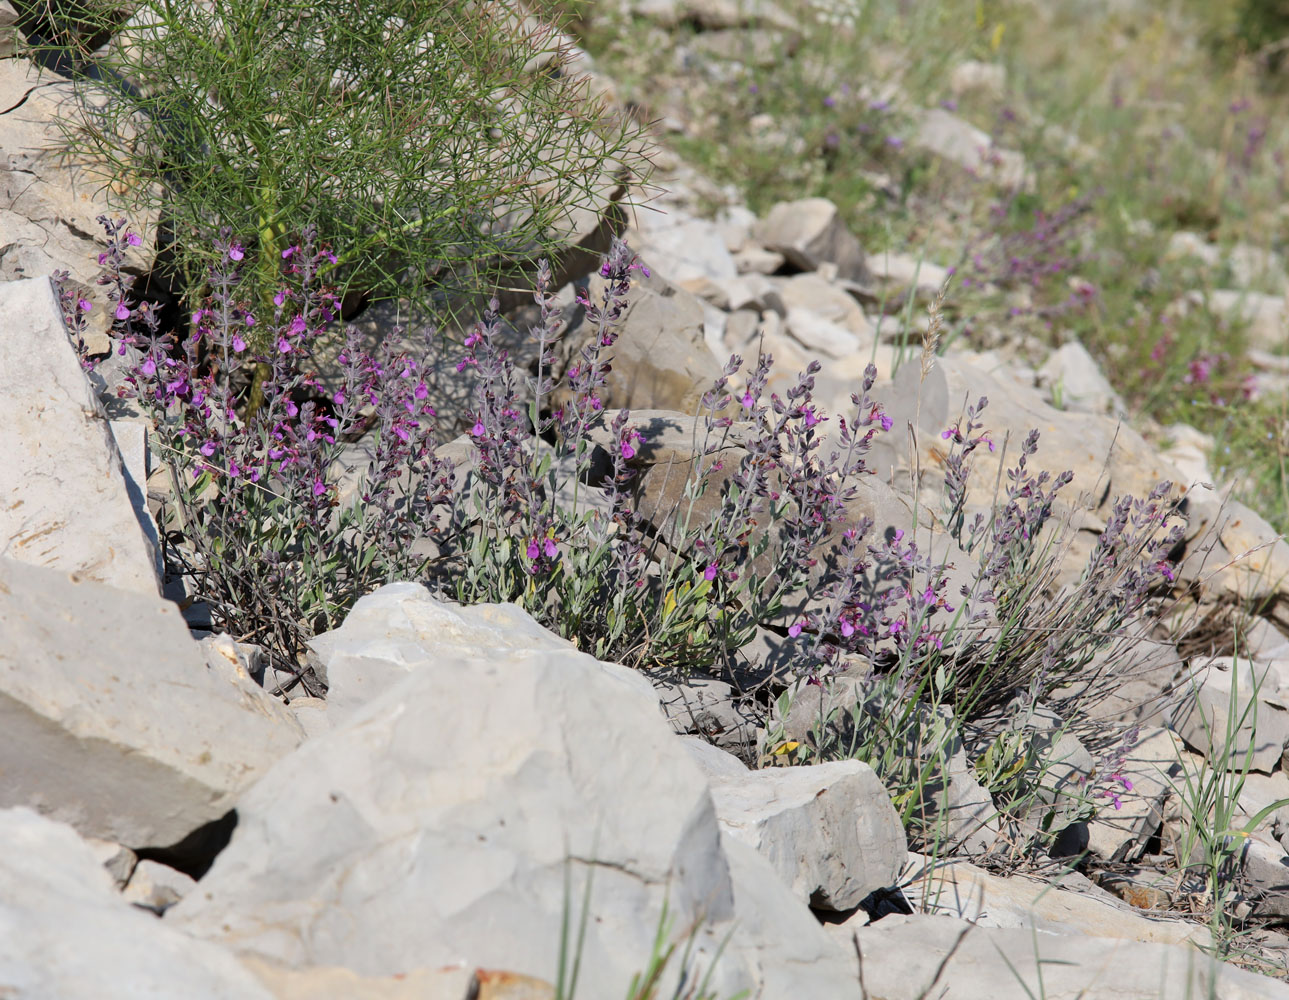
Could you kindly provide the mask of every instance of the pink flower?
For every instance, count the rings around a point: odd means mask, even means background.
[[[210,457],[214,454],[217,449],[216,445],[212,440],[208,440],[200,446],[200,452],[203,456]]]
[[[143,375],[151,377],[156,374],[156,364],[155,359],[150,356],[144,360],[140,370]]]
[[[122,299],[118,304],[115,310],[114,314],[117,320],[126,320],[131,316],[131,311]]]
[[[346,401],[346,397],[343,390],[337,390],[333,395],[333,403],[338,406],[343,406]]]
[[[315,478],[313,485],[313,496],[320,496],[326,491],[326,487],[321,478]]]
[[[415,399],[423,401],[428,397],[428,388],[422,380],[416,386],[413,393]]]
[[[298,245],[292,245],[282,251],[281,256],[283,260],[290,259],[299,249]]]
[[[481,420],[477,420],[472,429],[473,436],[480,437],[484,435],[486,431],[486,428]]]
[[[752,408],[755,402],[754,398],[750,391],[746,391],[741,398],[740,401],[744,408]]]
[[[289,335],[296,336],[302,335],[306,332],[307,326],[304,318],[302,314],[297,314],[292,320],[289,329]]]
[[[790,626],[788,630],[789,637],[796,638],[801,634],[803,626],[799,621]]]
[[[531,539],[526,550],[527,557],[531,560],[535,560],[539,557],[540,549],[536,539]]]
[[[141,246],[141,238],[134,232],[131,231],[127,233],[125,238],[128,245],[136,247]]]
[[[621,445],[621,453],[624,459],[628,460],[634,457],[637,452],[628,440],[624,440]]]
[[[718,566],[713,562],[706,567],[703,575],[706,581],[712,581],[716,578],[718,571]]]
[[[544,554],[550,559],[555,559],[558,555],[558,549],[555,540],[549,537],[545,541],[543,547]]]
[[[853,623],[848,619],[843,618],[840,623],[840,630],[843,637],[849,637],[853,635],[855,631]]]
[[[84,298],[80,298],[77,303],[77,307],[81,312],[86,313],[90,312],[94,305],[88,300]]]
[[[239,333],[234,333],[231,344],[233,350],[240,353],[246,349],[246,343]]]
[[[285,301],[286,293],[285,289],[281,289],[273,296],[273,301],[276,306],[281,307]]]
[[[291,345],[288,339],[284,336],[279,336],[276,347],[280,353],[289,353],[291,350]]]
[[[234,243],[228,248],[228,255],[231,260],[235,262],[241,261],[244,257],[244,249],[240,244]]]
[[[286,401],[285,408],[288,416],[292,418],[296,417],[299,412],[299,408],[289,397]]]

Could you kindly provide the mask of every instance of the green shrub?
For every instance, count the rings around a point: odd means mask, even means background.
[[[144,0],[115,36],[101,67],[129,82],[113,87],[83,77],[84,123],[67,128],[72,147],[103,156],[137,199],[158,209],[173,238],[174,268],[190,293],[215,263],[211,239],[222,226],[250,240],[245,281],[265,312],[284,252],[310,224],[340,255],[325,277],[344,292],[433,300],[436,293],[485,288],[508,266],[558,249],[560,228],[572,211],[601,197],[605,174],[643,162],[632,154],[637,133],[589,96],[584,81],[570,74],[558,34],[504,5],[452,0],[383,0],[340,6],[309,0]]]

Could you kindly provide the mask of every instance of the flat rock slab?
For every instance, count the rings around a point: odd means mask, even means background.
[[[157,594],[156,553],[145,533],[146,505],[139,511],[131,500],[121,456],[107,419],[69,341],[54,290],[48,278],[0,283],[0,316],[6,317],[0,342],[0,371],[5,379],[0,406],[0,554],[37,565],[53,567],[120,588]]]
[[[1212,943],[1208,928],[1180,920],[1151,919],[1092,884],[1085,877],[1073,871],[1051,881],[1023,875],[1007,877],[995,875],[965,861],[936,862],[916,854],[917,864],[902,892],[914,909],[961,918],[991,928],[1032,928],[1043,932],[1175,944],[1191,942],[1203,947]]]
[[[869,996],[886,1000],[913,1000],[931,996],[948,1000],[1034,1000],[1150,1000],[1216,997],[1225,1000],[1289,1000],[1289,985],[1212,959],[1193,946],[1036,932],[1032,929],[986,928],[948,917],[917,915],[889,917],[854,932],[863,961],[863,977]]]
[[[70,828],[26,809],[0,810],[0,991],[5,1000],[147,1000],[182,997],[186,1000],[274,1000],[274,994],[227,952],[214,945],[186,937],[140,909],[134,908],[116,893],[112,880],[89,846]]]
[[[0,775],[0,807],[26,805],[78,828],[83,834],[137,848],[169,846],[231,809],[237,794],[305,738],[291,711],[248,681],[209,665],[174,603],[81,580],[66,573],[0,558]]]

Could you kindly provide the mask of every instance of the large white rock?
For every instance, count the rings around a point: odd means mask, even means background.
[[[186,937],[118,896],[110,876],[88,847],[69,826],[43,818],[27,809],[0,810],[0,994],[8,1000],[186,1000],[273,1000],[273,994],[232,956],[215,945]]]
[[[0,283],[0,316],[5,317],[0,343],[0,372],[5,380],[0,402],[0,554],[37,565],[53,567],[117,587],[156,594],[159,588],[156,554],[143,525],[151,529],[142,493],[132,504],[122,459],[107,419],[69,341],[55,293],[48,278]]]
[[[1112,938],[1045,933],[1030,928],[1016,929],[986,928],[942,915],[891,916],[855,931],[868,996],[885,1000],[914,1000],[933,995],[944,1000],[1035,1000],[1148,1000],[1219,997],[1223,1000],[1287,1000],[1289,985],[1214,960],[1190,944],[1145,943]]]
[[[843,760],[808,766],[751,771],[744,774],[708,777],[722,831],[758,850],[800,899],[816,908],[840,911],[855,907],[871,892],[894,885],[907,860],[905,833],[884,786],[868,764],[855,760]]]
[[[209,666],[174,603],[77,579],[74,575],[0,558],[0,800],[0,807],[27,805],[75,827],[84,834],[132,847],[169,846],[231,809],[236,795],[305,737],[288,709],[250,682]]]
[[[106,248],[106,236],[96,217],[103,214],[115,217],[110,207],[111,195],[130,195],[129,182],[113,176],[101,161],[67,155],[60,124],[77,120],[74,84],[51,72],[42,72],[27,58],[0,59],[0,156],[0,279],[44,277],[56,269],[68,270],[79,291],[95,304],[90,316],[91,328],[102,333],[110,315],[105,287],[96,285],[99,269],[96,256]],[[145,272],[151,264],[151,239],[131,251],[127,267],[134,272]],[[140,208],[132,213],[136,231],[148,236],[155,227],[156,212]],[[7,45],[4,14],[0,13],[0,53]]]
[[[649,683],[630,671],[520,632],[506,649],[491,609],[445,609],[424,595],[425,619],[416,618],[414,592],[394,585],[375,596],[400,606],[405,622],[385,636],[403,678],[280,763],[238,802],[239,822],[231,843],[199,885],[166,916],[190,932],[284,966],[341,965],[367,977],[461,962],[555,979],[561,918],[566,905],[579,914],[586,877],[593,875],[581,987],[586,996],[616,996],[646,962],[665,899],[676,929],[697,928],[698,963],[706,962],[733,929],[711,985],[722,995],[758,988],[772,979],[773,955],[799,954],[819,964],[826,986],[797,995],[828,998],[854,989],[849,965],[760,859],[744,866],[772,888],[742,884],[732,876],[705,777],[680,741],[670,733]],[[773,895],[780,912],[771,920],[749,920],[744,900],[759,893]],[[329,654],[332,670],[346,656],[344,636],[336,635]],[[373,639],[354,628],[355,645],[374,658]],[[405,671],[415,642],[423,643],[426,655]]]

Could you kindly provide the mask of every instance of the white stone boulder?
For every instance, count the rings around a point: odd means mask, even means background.
[[[1212,765],[1233,770],[1249,769],[1268,774],[1279,765],[1289,736],[1289,713],[1263,695],[1262,688],[1268,696],[1278,692],[1278,671],[1271,665],[1230,657],[1215,657],[1196,668],[1178,704],[1171,708],[1169,716],[1171,726],[1190,747],[1207,758]]]
[[[157,1000],[182,997],[186,1000],[273,1000],[273,994],[231,955],[214,944],[191,939],[124,901],[117,893],[110,875],[71,828],[24,809],[0,810],[0,994],[10,1000]]]
[[[108,421],[70,343],[55,293],[48,277],[0,283],[0,316],[6,317],[0,343],[0,370],[5,380],[0,405],[0,554],[37,565],[52,567],[112,586],[153,594],[159,593],[156,551],[147,534],[153,530],[141,491],[132,499],[120,451]]]
[[[303,731],[285,706],[248,681],[212,667],[190,635],[177,606],[158,597],[107,587],[58,571],[0,558],[0,775],[0,807],[29,806],[77,828],[81,833],[135,848],[170,846],[230,810],[238,793],[303,740]]]
[[[840,760],[815,765],[751,771],[741,775],[711,776],[709,782],[722,832],[757,849],[798,897],[817,909],[841,911],[856,907],[871,892],[894,885],[907,860],[905,833],[884,786],[869,765],[856,760]]]
[[[797,995],[827,997],[854,991],[853,969],[787,889],[745,886],[733,877],[704,774],[670,730],[647,681],[632,672],[518,630],[507,644],[498,637],[512,626],[487,619],[497,610],[448,608],[393,585],[373,596],[402,603],[403,624],[377,641],[356,627],[348,633],[369,661],[377,656],[373,642],[385,641],[402,679],[285,759],[240,799],[233,840],[200,883],[166,918],[195,935],[223,942],[238,952],[292,968],[321,964],[344,966],[365,977],[461,962],[555,980],[561,918],[567,906],[577,918],[587,877],[591,877],[590,920],[581,963],[585,996],[617,996],[646,962],[665,899],[675,927],[696,930],[695,963],[705,964],[733,929],[711,984],[722,995],[746,988],[769,998],[770,954],[808,954],[828,988]],[[750,922],[740,898],[766,891],[798,911]],[[345,635],[334,635],[329,654],[332,671],[348,654]],[[768,864],[754,860],[757,880],[775,883]],[[410,654],[416,642],[425,647],[420,661]]]

